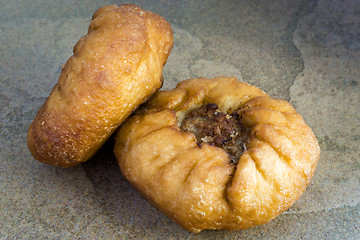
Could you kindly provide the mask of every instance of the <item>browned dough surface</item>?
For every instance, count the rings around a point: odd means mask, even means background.
[[[170,24],[161,17],[153,13],[143,10],[135,5],[126,4],[121,6],[111,5],[103,7],[96,11],[90,24],[88,33],[78,41],[73,50],[74,54],[66,63],[56,84],[44,104],[38,112],[28,131],[28,146],[35,159],[45,163],[65,167],[73,166],[89,159],[102,145],[106,140],[119,126],[140,104],[148,99],[162,84],[162,70],[173,44],[173,37]]]
[[[303,119],[288,102],[271,98],[257,87],[241,82],[234,78],[221,77],[212,79],[190,79],[182,82],[173,90],[159,92],[120,127],[115,140],[115,154],[123,174],[136,189],[166,215],[173,219],[185,229],[196,232],[206,229],[244,229],[257,225],[266,223],[291,206],[305,190],[313,175],[319,158],[320,150],[316,138]],[[189,112],[215,102],[221,112],[237,112],[243,126],[249,130],[249,140],[245,143],[246,149],[236,163],[232,163],[228,154],[221,148],[203,142],[199,147],[196,137],[188,132],[181,131],[180,127]]]

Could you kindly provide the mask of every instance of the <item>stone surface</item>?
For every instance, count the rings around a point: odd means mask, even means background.
[[[111,140],[89,161],[72,169],[61,169],[39,163],[33,159],[27,148],[26,141],[27,128],[57,80],[62,66],[71,54],[73,46],[87,30],[93,11],[111,1],[77,1],[73,0],[55,1],[36,0],[32,1],[17,0],[7,1],[0,0],[0,54],[1,58],[0,71],[0,120],[0,239],[113,239],[117,238],[214,239],[360,239],[360,110],[360,4],[359,0],[305,1],[189,1],[133,1],[143,8],[164,16],[173,26],[175,42],[174,47],[164,70],[164,89],[172,89],[180,80],[195,77],[233,76],[260,87],[274,97],[289,100],[302,115],[317,137],[322,151],[317,171],[307,191],[290,209],[267,224],[243,231],[204,231],[199,234],[189,233],[163,215],[131,187],[120,173],[113,154]]]

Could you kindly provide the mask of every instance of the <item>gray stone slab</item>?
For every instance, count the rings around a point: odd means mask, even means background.
[[[112,139],[88,162],[70,169],[63,169],[45,165],[34,160],[27,149],[26,140],[27,128],[57,80],[62,66],[71,54],[73,46],[87,30],[93,12],[102,5],[121,2],[115,1],[90,1],[0,0],[1,5],[0,12],[0,108],[0,239],[145,239],[348,239],[360,239],[360,58],[360,4],[359,0],[303,1],[231,1],[153,1],[133,1],[143,8],[164,16],[172,25],[174,32],[174,47],[164,70],[165,83],[162,89],[171,89],[181,80],[194,77],[235,76],[242,80],[258,86],[274,97],[289,100],[313,130],[319,141],[322,152],[316,173],[307,191],[291,208],[267,224],[242,231],[215,231],[209,230],[196,234],[187,232],[163,215],[130,186],[121,174],[112,151]]]

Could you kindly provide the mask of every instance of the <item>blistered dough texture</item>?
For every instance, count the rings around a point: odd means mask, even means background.
[[[317,141],[311,130],[288,102],[271,98],[258,88],[232,78],[221,77],[213,79],[192,79],[181,82],[174,90],[157,92],[151,100],[124,123],[118,131],[115,142],[115,153],[122,172],[129,182],[160,210],[186,229],[195,232],[205,229],[243,229],[268,222],[293,204],[305,190],[314,173],[320,151]],[[249,138],[246,144],[246,149],[237,164],[232,164],[227,153],[223,149],[204,143],[199,146],[194,135],[188,132],[181,132],[179,126],[187,113],[209,103],[216,103],[222,112],[238,112],[243,125],[250,129]]]
[[[88,34],[80,39],[73,49],[74,55],[69,58],[62,71],[58,81],[46,101],[37,114],[28,131],[28,146],[35,159],[48,164],[66,167],[73,166],[89,159],[101,146],[104,142],[135,109],[158,89],[162,86],[162,70],[173,44],[173,36],[170,24],[158,15],[143,10],[135,5],[128,4],[119,6],[113,5],[103,7],[96,11],[90,24]]]

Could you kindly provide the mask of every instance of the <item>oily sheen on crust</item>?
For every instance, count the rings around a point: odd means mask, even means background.
[[[161,17],[155,14],[144,10],[135,5],[128,4],[120,6],[112,5],[102,7],[96,11],[90,24],[88,33],[78,41],[73,50],[74,55],[69,58],[62,71],[57,84],[55,85],[46,101],[37,114],[28,131],[28,146],[35,159],[48,164],[65,167],[73,166],[89,159],[102,145],[106,140],[119,126],[139,105],[147,100],[162,84],[162,70],[173,44],[173,34],[169,23]]]
[[[174,90],[157,92],[150,100],[121,126],[115,138],[115,154],[123,174],[138,191],[162,212],[187,230],[198,232],[205,229],[226,229],[231,230],[244,229],[257,225],[266,223],[291,206],[305,190],[315,171],[320,152],[316,138],[302,118],[288,102],[271,98],[257,87],[241,82],[234,78],[221,77],[212,79],[191,79],[181,82]],[[245,150],[235,164],[223,149],[205,142],[199,143],[193,133],[181,131],[180,127],[187,114],[208,104],[216,104],[221,112],[237,112],[242,125],[249,131]]]

